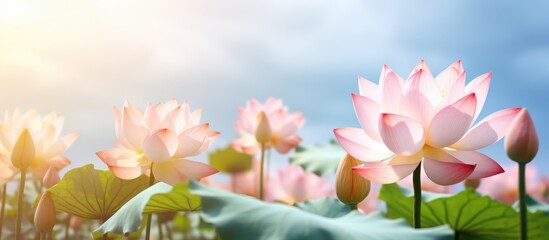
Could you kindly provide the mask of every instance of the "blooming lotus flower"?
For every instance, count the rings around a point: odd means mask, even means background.
[[[11,162],[12,154],[17,141],[24,129],[30,134],[29,139],[32,139],[34,147],[34,157],[27,168],[41,180],[49,168],[52,167],[59,170],[71,163],[63,154],[72,144],[78,136],[78,133],[73,133],[60,137],[64,119],[57,116],[55,112],[50,113],[42,117],[34,109],[23,113],[17,109],[13,112],[5,112],[3,122],[0,122],[0,177],[0,181],[6,181],[12,178],[19,170],[14,167]]]
[[[143,174],[148,175],[152,164],[152,172],[155,178],[168,184],[172,184],[192,178],[197,179],[216,173],[216,169],[206,164],[186,159],[197,155],[205,151],[218,136],[219,132],[209,130],[209,123],[200,124],[201,110],[190,111],[188,102],[179,105],[177,100],[173,99],[167,102],[154,105],[149,104],[144,112],[134,106],[127,100],[122,110],[114,108],[115,122],[115,129],[118,140],[115,148],[97,152],[98,157],[102,160],[117,177],[124,179],[134,179]]]
[[[307,200],[317,199],[323,197],[329,197],[333,196],[333,189],[327,179],[318,176],[312,173],[305,173],[301,167],[293,165],[290,165],[279,171],[277,176],[269,178],[269,182],[267,184],[267,199],[273,201],[280,201],[291,205],[295,203],[303,202]]]
[[[334,130],[337,139],[342,147],[350,154],[367,164],[355,167],[355,171],[371,181],[381,183],[393,183],[411,174],[421,162],[427,176],[434,182],[441,185],[449,185],[457,183],[467,178],[473,179],[487,177],[503,172],[502,168],[491,158],[475,150],[491,145],[503,137],[508,126],[520,110],[519,108],[510,108],[496,112],[488,116],[472,127],[484,104],[487,94],[492,73],[483,74],[465,85],[465,72],[460,61],[455,62],[436,77],[433,77],[427,65],[422,60],[414,69],[406,81],[391,70],[388,66],[384,65],[378,85],[363,78],[359,78],[360,94],[352,94],[354,106],[361,128],[339,128]]]
[[[300,129],[304,122],[304,118],[301,112],[289,113],[287,107],[283,105],[282,100],[273,98],[269,98],[263,105],[254,99],[248,101],[245,108],[238,108],[239,118],[235,126],[240,137],[236,140],[232,142],[232,146],[237,150],[252,155],[260,150],[261,145],[256,138],[256,130],[262,131],[258,136],[263,137],[270,134],[269,140],[265,144],[266,149],[273,147],[280,153],[287,153],[299,143],[302,139],[295,133]],[[267,120],[259,121],[262,114],[266,116]],[[259,122],[263,123],[258,130]],[[268,123],[270,128],[265,127],[265,124]]]

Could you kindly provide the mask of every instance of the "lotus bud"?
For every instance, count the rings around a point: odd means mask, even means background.
[[[535,127],[530,115],[526,109],[527,108],[522,108],[508,128],[504,142],[504,147],[509,158],[519,163],[527,163],[534,159],[534,158],[537,153],[539,145],[539,142]]]
[[[35,149],[33,139],[29,131],[25,128],[21,133],[18,138],[13,147],[12,151],[11,160],[14,167],[21,169],[26,169],[31,165],[34,160],[35,156]]]
[[[60,177],[59,176],[58,171],[55,167],[51,166],[50,167],[44,176],[43,181],[43,185],[48,189],[52,187],[60,181]]]
[[[355,205],[359,203],[365,199],[368,194],[370,190],[370,182],[353,171],[352,168],[356,166],[361,164],[361,162],[350,155],[346,154],[339,164],[336,174],[335,181],[335,185],[336,193],[340,201],[346,204],[351,205]]]
[[[56,223],[56,213],[55,206],[53,200],[50,195],[50,193],[46,191],[43,194],[36,208],[34,219],[34,224],[36,229],[43,233],[50,233]]]
[[[464,184],[466,188],[470,188],[477,189],[480,185],[481,182],[480,179],[466,179],[464,182]]]
[[[264,144],[270,141],[271,137],[272,134],[270,125],[269,120],[266,115],[264,111],[260,112],[257,119],[258,123],[257,127],[255,130],[255,136],[258,143]]]
[[[81,226],[81,218],[77,216],[71,215],[70,217],[69,224],[71,228],[75,230],[79,230]]]

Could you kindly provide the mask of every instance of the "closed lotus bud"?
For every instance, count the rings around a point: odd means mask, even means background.
[[[476,189],[480,186],[480,181],[481,183],[480,179],[466,179],[464,182],[465,187],[467,188],[471,188]]]
[[[266,115],[263,111],[259,113],[258,118],[258,122],[257,127],[255,131],[255,136],[258,143],[264,144],[270,141],[271,136],[272,134],[270,125],[269,120]]]
[[[43,233],[50,233],[56,223],[56,212],[53,200],[50,195],[50,193],[46,191],[43,194],[36,208],[34,219],[34,224],[36,229]]]
[[[43,181],[43,185],[48,189],[52,187],[60,181],[60,177],[59,176],[58,171],[55,167],[51,166],[50,167],[44,176]]]
[[[28,129],[23,129],[17,140],[14,145],[12,150],[11,159],[13,166],[20,169],[26,169],[31,165],[34,160],[35,156],[35,149],[33,139]]]
[[[361,164],[361,162],[350,155],[346,154],[339,164],[336,174],[335,181],[335,185],[336,193],[340,201],[346,204],[353,205],[357,204],[364,200],[368,194],[370,190],[370,182],[353,171],[352,168],[356,166]]]
[[[530,115],[527,110],[523,107],[517,115],[509,127],[507,131],[504,143],[504,147],[509,158],[517,162],[522,163],[527,163],[534,159],[537,153],[539,145],[539,142],[535,127]]]

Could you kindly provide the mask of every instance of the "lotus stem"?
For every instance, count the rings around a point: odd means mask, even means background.
[[[6,198],[7,184],[4,184],[2,188],[2,200],[0,214],[0,240],[2,239],[2,235],[3,223],[5,207]]]
[[[527,238],[527,210],[526,201],[525,173],[526,163],[522,162],[519,162],[519,192],[520,224],[520,239],[522,240],[526,240]]]
[[[18,203],[16,219],[16,239],[18,240],[22,240],[21,226],[23,214],[24,194],[26,175],[27,168],[22,168],[20,174],[20,180],[18,194]]]
[[[264,173],[264,169],[265,151],[265,145],[263,142],[261,145],[261,152],[260,171],[260,189],[259,196],[261,201],[265,200],[264,199],[264,177],[263,179]]]
[[[66,221],[65,222],[65,240],[69,240],[69,235],[70,223],[71,215],[69,214]]]
[[[152,214],[147,214],[147,221],[146,234],[145,239],[148,240],[150,239],[150,234],[152,218]],[[153,185],[155,181],[155,178],[153,172],[153,163],[151,163],[150,170],[150,176],[149,187]]]
[[[164,239],[164,236],[162,226],[163,225],[160,220],[160,216],[158,213],[157,217],[158,231],[158,238],[160,239]]]
[[[102,237],[103,240],[108,240],[108,232],[107,232],[103,234]]]
[[[413,221],[413,227],[416,228],[421,228],[421,202],[422,196],[421,198],[422,193],[421,186],[421,162],[414,171],[413,174],[413,180],[414,196],[414,200]]]
[[[231,188],[232,192],[236,193],[237,186],[237,182],[236,175],[237,174],[233,173],[231,175]]]
[[[349,206],[351,210],[358,210],[357,204],[348,204],[348,206]]]

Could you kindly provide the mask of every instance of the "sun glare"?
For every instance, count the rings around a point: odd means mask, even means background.
[[[0,0],[0,19],[2,19],[10,21],[14,21],[21,20],[31,15],[32,11],[32,9],[29,4],[29,3],[25,1],[13,0]]]

